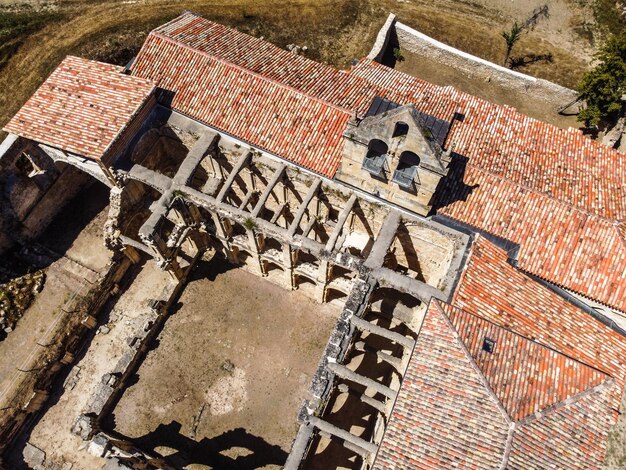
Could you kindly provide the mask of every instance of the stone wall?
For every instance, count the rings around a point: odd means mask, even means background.
[[[13,391],[14,400],[9,399],[3,405],[3,410],[0,416],[0,468],[2,467],[1,456],[8,450],[27,424],[36,417],[47,401],[53,385],[57,379],[68,366],[73,363],[75,355],[79,352],[85,340],[97,323],[96,317],[113,292],[117,292],[116,285],[121,281],[131,264],[127,258],[121,256],[116,261],[112,261],[101,276],[97,284],[87,296],[78,298],[72,307],[75,313],[69,319],[67,323],[50,343],[57,347],[49,349],[51,356],[40,360],[45,361],[45,367],[37,369],[32,378]],[[31,397],[25,405],[21,407],[21,402],[24,397]]]
[[[82,189],[94,181],[91,177],[78,169],[63,163],[56,163],[34,143],[25,141],[11,134],[0,146],[0,186],[2,190],[0,196],[0,254],[16,243],[25,243],[38,237],[69,201]]]
[[[399,43],[400,50],[404,50],[446,65],[462,71],[471,79],[494,82],[496,86],[506,89],[527,93],[533,92],[533,97],[538,97],[553,105],[555,110],[564,104],[573,101],[577,96],[577,92],[548,81],[517,72],[464,52],[436,40],[400,22],[395,22],[393,27]]]

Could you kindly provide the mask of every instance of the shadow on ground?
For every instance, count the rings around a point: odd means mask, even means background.
[[[181,433],[181,424],[175,420],[166,425],[161,423],[154,431],[133,440],[133,443],[142,449],[153,452],[160,447],[168,447],[174,451],[163,460],[177,469],[193,464],[206,465],[216,469],[252,470],[269,465],[283,465],[287,458],[287,453],[278,446],[270,444],[260,437],[251,434],[242,428],[233,429],[211,439],[205,438],[197,442]],[[230,457],[226,454],[231,449],[241,454],[243,448],[249,452],[245,455],[235,457]]]

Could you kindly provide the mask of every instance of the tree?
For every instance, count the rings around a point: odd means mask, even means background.
[[[509,60],[510,55],[515,44],[520,39],[523,27],[516,22],[515,22],[512,27],[510,31],[502,31],[502,36],[505,40],[507,45],[506,56],[505,54],[504,65],[506,66]]]
[[[549,17],[549,9],[548,4],[535,8],[527,19],[521,24],[515,21],[510,31],[502,31],[500,35],[506,40],[507,48],[503,66],[511,65],[522,66],[539,60],[547,60],[548,54],[539,55],[523,56],[517,57],[515,62],[510,64],[511,60],[510,57],[512,50],[524,31],[534,30],[535,27],[540,19],[547,18]],[[530,59],[529,63],[526,59]]]
[[[596,126],[602,121],[615,121],[622,109],[622,97],[626,92],[626,32],[622,32],[619,36],[610,36],[600,51],[595,56],[600,62],[596,67],[584,75],[578,86],[579,97],[586,102],[586,107],[581,110],[578,115],[578,120],[584,122],[588,125]]]

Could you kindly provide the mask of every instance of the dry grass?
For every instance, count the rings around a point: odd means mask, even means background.
[[[269,40],[281,46],[291,43],[308,46],[310,57],[343,68],[347,67],[351,58],[361,57],[367,53],[379,28],[390,11],[394,11],[402,21],[448,44],[495,62],[502,61],[503,43],[500,33],[510,20],[467,0],[439,0],[435,6],[432,1],[420,0],[406,3],[395,0],[297,0],[288,1],[258,0],[181,1],[149,0],[132,3],[75,0],[57,4],[57,11],[35,30],[31,29],[21,36],[13,55],[0,70],[0,125],[4,125],[67,53],[122,64],[136,53],[150,29],[178,15],[182,10],[189,9],[215,20]],[[518,52],[553,53],[553,64],[536,64],[525,71],[572,87],[588,65],[573,53],[544,41],[539,33],[530,33],[520,42]]]

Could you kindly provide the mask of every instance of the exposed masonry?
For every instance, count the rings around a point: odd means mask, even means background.
[[[150,343],[167,317],[168,308],[197,260],[208,249],[215,250],[245,269],[289,289],[298,289],[318,301],[339,303],[344,306],[311,384],[311,398],[304,403],[298,416],[301,425],[285,468],[298,468],[304,461],[313,460],[321,439],[332,439],[359,455],[363,465],[371,465],[397,394],[429,299],[449,300],[467,250],[469,236],[440,224],[369,200],[365,196],[261,152],[172,111],[158,106],[129,150],[112,169],[116,185],[111,190],[107,243],[136,262],[145,254],[170,273],[178,288],[155,299],[152,314],[137,337],[129,338],[127,354],[104,377],[88,408],[77,418],[73,431],[91,442],[90,451],[128,465],[151,461],[167,467],[162,461],[138,448],[130,439],[109,433],[99,425],[114,408],[126,386],[126,381],[141,363]],[[349,401],[351,406],[373,410],[364,434],[357,436],[335,424],[331,405],[339,399]]]
[[[380,454],[411,452],[403,447],[412,438],[402,429],[406,402],[436,395],[431,412],[441,412],[436,383],[410,389],[411,361],[424,358],[414,352],[434,335],[438,326],[426,307],[438,308],[438,300],[449,302],[469,262],[494,251],[511,270],[508,258],[517,256],[520,246],[501,237],[498,244],[509,249],[509,257],[477,237],[466,236],[477,231],[440,216],[427,219],[415,214],[430,214],[434,193],[441,190],[440,182],[455,183],[447,176],[455,140],[443,145],[458,113],[446,121],[390,99],[394,94],[358,94],[372,100],[368,107],[334,121],[334,156],[342,158],[335,181],[304,169],[307,159],[327,155],[319,146],[320,155],[291,148],[288,160],[251,146],[275,137],[277,151],[284,143],[269,126],[264,132],[249,128],[238,138],[154,103],[152,88],[141,95],[137,108],[106,162],[96,162],[25,137],[8,139],[0,148],[0,170],[19,174],[18,185],[37,185],[33,200],[22,201],[16,214],[1,212],[1,220],[36,228],[44,208],[50,207],[49,218],[69,195],[54,189],[79,174],[83,181],[93,177],[110,187],[110,210],[106,228],[106,244],[135,264],[148,257],[173,278],[172,287],[155,296],[140,328],[129,338],[123,358],[108,371],[86,409],[76,419],[73,431],[89,442],[89,452],[109,458],[105,468],[154,466],[170,468],[161,456],[148,454],[131,439],[102,427],[168,316],[169,310],[198,259],[208,251],[285,288],[300,291],[319,302],[331,302],[343,308],[311,383],[310,394],[298,413],[299,428],[286,464],[287,469],[326,465],[330,448],[334,466],[369,469]],[[529,304],[519,316],[511,297],[531,298],[540,285],[526,285],[526,277],[507,285],[513,274],[499,268],[500,281],[485,285],[485,268],[473,277],[482,290],[471,290],[462,300],[482,304],[476,316],[511,309],[510,318],[531,329],[523,334],[535,338],[534,326],[549,316],[544,308],[528,326]],[[420,36],[388,18],[371,56],[379,61],[393,33],[403,42]],[[512,425],[506,420],[504,463],[515,450],[514,434],[525,421]],[[266,81],[250,74],[249,81],[267,104],[276,94]],[[454,344],[469,360],[470,340],[484,341],[483,329],[477,328],[463,343],[458,332]],[[242,71],[217,60],[208,70],[230,79]],[[204,104],[194,116],[218,126],[219,116],[210,114],[220,107]],[[242,106],[230,114],[228,133],[243,119],[239,113],[255,113],[254,107]],[[496,398],[484,369],[469,361],[482,386]],[[177,94],[193,112],[197,89]],[[440,363],[430,364],[441,376],[451,370],[443,355]],[[453,425],[482,432],[481,421],[468,426],[465,416]],[[463,386],[467,376],[449,374],[453,390]],[[166,41],[155,50],[176,45],[165,36],[151,35],[153,41]],[[203,87],[222,83],[202,71]],[[547,308],[550,301],[546,293],[538,292],[536,303]],[[570,333],[577,339],[598,336],[583,326],[584,333]],[[306,136],[326,141],[329,137],[307,129]],[[499,363],[498,349],[482,367]],[[367,72],[367,64],[353,70],[350,77]],[[488,181],[479,185],[491,202]],[[556,331],[551,319],[541,333]],[[550,406],[534,413],[535,417],[554,411]],[[507,363],[506,368],[516,375],[520,366]],[[440,429],[433,428],[421,435],[428,439]],[[186,14],[181,21],[205,21]],[[585,346],[582,351],[592,357],[596,349]],[[498,293],[503,298],[498,305],[491,297]],[[449,317],[443,326],[455,332]],[[467,141],[480,147],[481,141],[467,137]],[[295,90],[281,88],[288,98]],[[575,342],[565,337],[566,350]],[[621,384],[610,379],[605,388]],[[159,93],[159,99],[167,101],[167,92]],[[459,417],[444,410],[447,419]],[[77,59],[77,67],[91,68]],[[307,116],[298,124],[306,128]],[[558,407],[571,405],[568,398]],[[408,444],[422,445],[418,438]],[[427,344],[439,353],[438,345]],[[144,58],[144,68],[152,63]],[[601,418],[609,413],[594,413]]]

